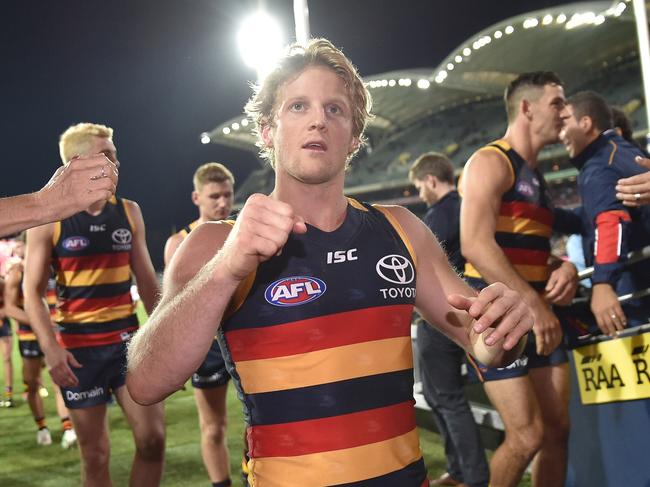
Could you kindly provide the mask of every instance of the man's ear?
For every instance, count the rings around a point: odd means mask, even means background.
[[[522,99],[520,102],[519,108],[520,114],[521,114],[526,117],[529,121],[532,119],[531,103],[530,101],[526,99]]]
[[[350,144],[348,152],[348,154],[350,154],[354,153],[358,149],[360,145],[360,141],[359,137],[353,137]]]
[[[191,198],[193,203],[197,206],[199,206],[199,195],[197,191],[192,191]]]
[[[585,134],[595,129],[592,118],[588,116],[584,115],[579,121],[578,124]]]
[[[262,126],[261,135],[261,136],[265,146],[268,148],[272,148],[273,146],[273,141],[271,128],[270,124],[266,123]]]

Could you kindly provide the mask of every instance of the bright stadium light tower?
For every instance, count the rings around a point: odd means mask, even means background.
[[[294,18],[296,34],[296,40],[301,43],[306,44],[310,37],[309,12],[307,0],[294,0],[293,4],[294,10]]]
[[[644,0],[634,0],[633,3],[639,48],[639,53],[644,91],[645,97],[647,101],[650,94],[650,47],[645,2]],[[650,128],[650,108],[646,102],[646,126]],[[650,131],[646,135],[646,149],[650,148]]]
[[[282,53],[285,42],[283,33],[279,25],[275,19],[261,9],[244,20],[237,35],[237,41],[245,63],[250,67],[257,71],[258,81],[264,78],[273,67],[275,63]]]

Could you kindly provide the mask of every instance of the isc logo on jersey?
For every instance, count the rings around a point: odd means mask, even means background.
[[[72,236],[65,239],[62,243],[63,248],[69,251],[78,251],[88,247],[89,243],[90,243],[89,239],[83,236]]]
[[[322,296],[326,290],[326,286],[325,282],[317,278],[302,276],[289,277],[278,280],[270,284],[265,291],[265,298],[267,302],[275,306],[287,307],[301,305],[315,300]]]

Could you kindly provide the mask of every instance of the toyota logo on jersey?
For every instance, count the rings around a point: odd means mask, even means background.
[[[131,243],[132,239],[132,234],[130,230],[125,228],[119,228],[112,232],[111,239],[117,244],[122,244],[122,245]]]
[[[390,283],[399,284],[410,284],[414,279],[415,275],[413,267],[410,261],[406,258],[400,255],[392,254],[383,257],[376,263],[376,270],[379,276]]]
[[[315,300],[322,296],[325,292],[327,287],[324,281],[317,278],[302,276],[294,276],[280,279],[270,284],[265,291],[265,298],[267,302],[275,306],[287,307],[301,305]]]

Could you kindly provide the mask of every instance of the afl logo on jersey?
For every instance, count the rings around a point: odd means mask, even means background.
[[[90,243],[89,239],[83,236],[72,236],[63,240],[62,244],[63,248],[69,251],[79,251],[86,248]]]
[[[516,191],[521,194],[528,197],[532,197],[535,195],[535,191],[532,185],[529,183],[525,181],[519,181],[516,186]]]
[[[414,280],[415,274],[412,264],[408,259],[400,255],[392,254],[383,257],[376,263],[376,271],[380,277],[389,282],[395,284],[409,284]]]
[[[265,291],[265,298],[268,303],[277,306],[284,307],[301,305],[316,300],[324,294],[327,288],[325,282],[317,278],[302,276],[289,277],[278,280],[270,284]]]

